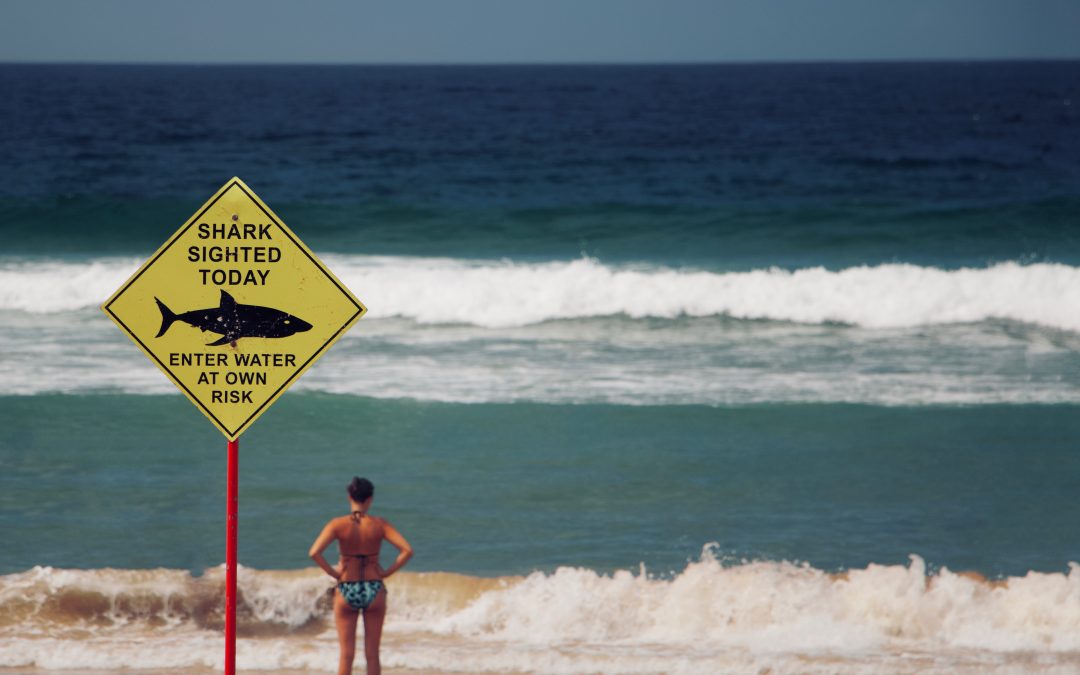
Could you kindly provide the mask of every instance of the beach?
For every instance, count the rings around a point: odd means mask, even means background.
[[[1080,140],[1076,62],[921,63],[638,66],[0,66],[3,173],[0,210],[0,672],[189,675],[221,671],[227,441],[98,308],[229,176],[240,176],[367,307],[369,312],[240,438],[238,671],[293,675],[334,671],[337,655],[327,578],[306,554],[326,520],[346,513],[345,486],[354,474],[375,482],[374,512],[400,528],[417,552],[407,568],[392,578],[382,660],[387,673],[1066,673],[1080,671],[1080,551],[1073,520],[1080,435]],[[256,355],[269,339],[246,337],[222,348]],[[239,91],[248,103],[243,116],[220,104]],[[169,331],[206,340],[197,327],[176,323]]]

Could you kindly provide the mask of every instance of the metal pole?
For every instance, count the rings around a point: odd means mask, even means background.
[[[238,439],[228,442],[227,532],[226,555],[225,648],[225,675],[235,675],[236,637],[237,548],[238,518]]]

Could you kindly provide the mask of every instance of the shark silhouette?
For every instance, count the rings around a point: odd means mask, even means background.
[[[175,321],[179,320],[202,330],[218,334],[222,337],[206,346],[219,346],[232,343],[246,337],[279,338],[310,330],[312,325],[288,313],[268,307],[240,304],[226,291],[222,290],[219,307],[194,310],[180,314],[173,313],[160,299],[154,297],[162,316],[161,327],[156,337],[161,337]]]

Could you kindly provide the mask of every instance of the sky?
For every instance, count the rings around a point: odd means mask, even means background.
[[[1080,0],[339,0],[1,0],[0,5],[0,62],[245,63],[621,63],[958,59],[1080,59]]]

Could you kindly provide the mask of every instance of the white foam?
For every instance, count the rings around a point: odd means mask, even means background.
[[[548,263],[482,262],[440,259],[328,257],[338,275],[367,301],[374,317],[399,316],[425,323],[460,323],[491,327],[520,326],[551,320],[620,315],[634,318],[724,315],[742,319],[764,319],[816,324],[831,322],[878,328],[973,322],[994,318],[1006,319],[1080,331],[1080,316],[1072,309],[1080,303],[1080,268],[1056,264],[1022,265],[1010,262],[983,268],[949,270],[898,264],[830,271],[820,267],[789,271],[776,268],[724,273],[675,269],[655,266],[610,266],[590,258]]]
[[[138,268],[140,261],[130,258],[106,258],[81,262],[50,261],[32,262],[11,261],[0,263],[0,310],[16,310],[37,313],[47,313],[71,311],[100,305]]]
[[[1068,574],[1030,573],[998,587],[944,570],[928,582],[923,561],[914,555],[909,566],[873,565],[838,578],[811,567],[782,562],[753,562],[727,567],[707,554],[670,581],[624,571],[608,576],[584,569],[563,568],[550,575],[535,573],[508,590],[487,592],[472,605],[437,624],[434,630],[462,635],[491,637],[517,642],[546,644],[577,640],[593,643],[649,643],[688,647],[741,647],[757,652],[784,652],[796,650],[831,650],[854,651],[892,647],[928,649],[959,647],[997,651],[1040,650],[1069,652],[1080,650],[1080,566],[1072,565]]]
[[[1080,334],[1061,329],[1080,323],[1078,269],[1060,265],[999,265],[983,269],[946,271],[903,265],[851,269],[717,273],[606,266],[592,259],[544,263],[327,256],[329,263],[371,308],[370,314],[297,384],[297,389],[366,396],[472,403],[536,402],[635,405],[736,405],[774,402],[897,405],[1079,403]],[[134,269],[137,261],[113,259],[88,262],[0,263],[0,306],[6,307],[0,329],[0,396],[116,391],[139,394],[171,393],[175,389],[94,307]],[[710,315],[687,320],[644,320],[648,316]],[[711,315],[722,314],[784,321],[733,321]],[[828,321],[867,325],[839,328]]]
[[[404,319],[364,320],[298,382],[295,389],[377,397],[472,403],[541,402],[634,405],[737,405],[777,402],[911,405],[1080,402],[1076,375],[1080,337],[1040,328],[1019,329],[1014,325],[966,324],[925,329],[870,330],[774,323],[733,324],[713,318],[656,324],[625,319],[557,322],[507,330],[464,326],[419,326]],[[115,392],[168,395],[176,389],[100,312],[88,310],[79,313],[42,315],[10,313],[0,331],[0,391],[2,395]]]
[[[370,318],[404,317],[425,324],[465,323],[484,327],[522,326],[552,320],[618,315],[665,318],[724,315],[742,319],[763,319],[816,324],[834,322],[874,328],[903,327],[1007,319],[1073,331],[1080,330],[1080,268],[1059,264],[1006,262],[983,268],[948,270],[905,264],[854,267],[836,271],[818,267],[790,271],[775,268],[723,273],[654,266],[607,265],[591,258],[551,262],[480,261],[455,259],[326,255],[326,263],[370,308]],[[0,262],[0,309],[44,313],[68,311],[98,305],[138,267],[135,260],[110,258],[84,262]]]
[[[838,576],[802,564],[762,561],[723,563],[706,548],[701,558],[670,578],[655,578],[643,570],[603,574],[584,568],[561,568],[549,574],[491,580],[448,574],[404,574],[389,581],[391,597],[383,660],[386,666],[421,670],[512,671],[565,673],[714,672],[756,672],[765,667],[783,671],[844,673],[907,672],[1068,672],[1080,664],[1080,565],[1071,564],[1066,573],[1030,573],[992,583],[944,570],[928,578],[922,559],[913,555],[909,565],[873,565]],[[0,601],[6,611],[28,612],[19,623],[0,622],[0,667],[36,667],[46,669],[220,667],[221,639],[218,631],[198,624],[189,613],[185,621],[153,622],[169,614],[168,601],[141,615],[131,616],[130,600],[122,611],[88,614],[86,620],[57,628],[46,609],[74,605],[70,592],[96,593],[112,600],[146,593],[189,607],[208,590],[220,593],[220,567],[197,579],[173,570],[37,570],[0,577]],[[239,640],[238,664],[241,669],[333,669],[337,644],[324,594],[329,583],[316,569],[276,572],[240,569],[241,610],[256,621],[293,628],[323,622],[314,635],[308,630]]]

